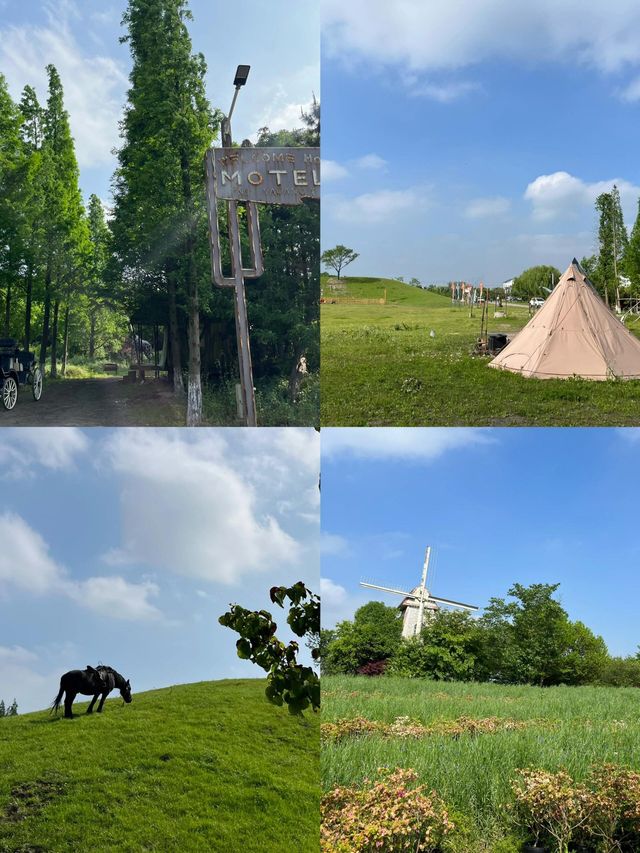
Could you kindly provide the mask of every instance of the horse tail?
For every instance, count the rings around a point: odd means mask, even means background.
[[[59,692],[54,701],[51,707],[50,712],[51,713],[55,712],[56,716],[61,703],[61,702],[65,689],[62,684],[62,679],[61,679]]]

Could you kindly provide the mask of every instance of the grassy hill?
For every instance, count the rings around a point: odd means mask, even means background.
[[[393,279],[366,277],[342,277],[340,280],[345,287],[345,291],[335,292],[336,297],[342,295],[357,298],[382,298],[386,292],[388,304],[425,307],[446,307],[450,306],[450,300],[445,296],[403,283]],[[322,276],[322,288],[324,296],[332,296],[327,286],[328,277]],[[330,279],[335,282],[335,278]]]
[[[86,704],[73,705],[78,716],[70,721],[41,712],[0,720],[0,852],[5,853],[69,853],[73,851],[193,851],[213,850],[280,853],[284,850],[317,851],[319,832],[319,729],[317,717],[295,718],[264,700],[264,680],[229,680],[176,686],[135,695],[132,704],[125,707],[119,698],[106,701],[102,715],[83,716]]]
[[[640,770],[640,705],[636,688],[503,686],[492,684],[449,683],[417,679],[324,676],[323,685],[322,724],[359,718],[398,726],[405,718],[436,730],[428,736],[416,739],[398,730],[391,733],[362,733],[323,740],[321,758],[323,786],[326,791],[338,786],[361,785],[366,778],[374,779],[378,767],[411,768],[418,772],[420,783],[437,792],[453,810],[458,832],[450,848],[465,853],[517,853],[524,836],[515,825],[511,805],[514,799],[510,785],[518,768],[543,768],[550,771],[565,769],[577,780],[583,781],[592,764],[610,763]],[[474,730],[473,723],[487,722],[488,731]]]
[[[328,426],[382,426],[635,425],[639,424],[640,381],[537,380],[487,368],[489,358],[473,356],[473,347],[480,333],[480,307],[474,307],[472,317],[467,306],[452,306],[450,298],[389,279],[344,277],[345,295],[361,298],[379,298],[387,290],[387,305],[323,304],[321,320],[322,361],[321,376],[321,424]],[[528,306],[508,304],[506,317],[494,317],[490,307],[489,332],[518,332],[529,320]],[[632,332],[640,335],[640,321],[629,326]]]

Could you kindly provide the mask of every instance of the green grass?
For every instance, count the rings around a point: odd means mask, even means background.
[[[317,851],[319,834],[318,721],[308,714],[303,721],[266,702],[263,680],[232,680],[185,685],[134,695],[132,704],[124,707],[120,699],[107,701],[103,713],[67,720],[41,712],[0,720],[0,851],[39,851],[51,853],[74,851],[197,851],[212,850],[280,853],[284,850]],[[87,707],[78,703],[73,709],[79,713]]]
[[[619,426],[640,424],[640,381],[537,380],[487,368],[489,358],[472,356],[473,348],[480,331],[480,309],[476,306],[470,319],[469,308],[453,307],[449,298],[390,280],[345,278],[350,297],[379,297],[387,288],[387,305],[321,305],[322,368],[321,373],[321,423],[326,426],[439,426],[562,425]],[[493,306],[490,313],[489,332],[516,332],[530,319],[527,306],[508,304],[506,318],[493,318]],[[640,324],[636,323],[630,329],[640,335]]]
[[[369,735],[322,743],[321,768],[324,791],[339,785],[359,784],[381,767],[414,768],[422,781],[435,790],[462,816],[469,833],[462,847],[467,853],[496,849],[495,845],[517,836],[508,808],[512,800],[510,782],[518,768],[536,767],[554,770],[565,768],[577,779],[583,779],[592,763],[611,762],[640,770],[640,694],[634,689],[595,687],[565,687],[545,688],[437,682],[383,677],[323,677],[323,722],[360,716],[389,723],[399,716],[408,716],[425,724],[467,716],[476,718],[495,717],[537,721],[526,729],[474,736],[432,736],[419,740],[392,738]]]

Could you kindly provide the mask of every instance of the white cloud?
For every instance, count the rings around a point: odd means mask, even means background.
[[[48,428],[8,428],[4,430],[5,441],[3,448],[2,472],[0,479],[13,479],[33,475],[33,470],[37,465],[56,471],[72,469],[77,461],[87,452],[89,441],[81,430],[73,428],[46,427]]]
[[[75,584],[68,584],[68,595],[79,604],[102,615],[122,620],[131,621],[158,619],[162,614],[148,599],[159,594],[158,585],[148,581],[135,585],[118,576],[114,577],[93,577]]]
[[[352,619],[356,610],[370,599],[370,591],[357,588],[351,593],[344,587],[330,578],[322,577],[320,582],[321,598],[321,623],[323,628],[330,629],[343,620]]]
[[[536,3],[515,3],[511,0],[452,0],[448,4],[426,3],[421,0],[406,0],[400,5],[380,0],[323,0],[323,43],[329,55],[349,58],[360,57],[376,64],[404,66],[415,71],[450,71],[475,65],[486,60],[580,64],[591,66],[605,72],[616,72],[640,63],[640,8],[635,0],[619,0],[614,4],[601,0],[540,0]]]
[[[436,101],[440,103],[446,104],[472,93],[480,90],[481,88],[478,83],[470,81],[450,81],[452,82],[439,83],[429,82],[419,83],[411,87],[410,93],[414,96],[422,96]]]
[[[413,189],[404,190],[380,190],[359,195],[350,199],[339,197],[330,198],[325,201],[325,210],[328,205],[335,218],[343,222],[366,224],[373,224],[386,221],[399,213],[422,208],[426,205],[424,195]]]
[[[370,153],[354,160],[356,167],[368,170],[374,170],[378,171],[383,169],[387,166],[387,161],[375,153]]]
[[[69,19],[77,13],[74,5],[59,2],[50,6],[48,26],[0,26],[0,65],[14,97],[18,97],[25,84],[36,87],[41,103],[46,102],[47,82],[45,66],[52,63],[60,74],[80,166],[93,167],[113,162],[111,151],[118,143],[118,123],[126,96],[127,78],[122,68],[109,57],[89,54],[76,40],[69,25]]]
[[[115,431],[106,443],[104,458],[122,479],[121,503],[123,523],[122,553],[133,563],[144,564],[184,576],[228,584],[235,583],[246,577],[294,563],[302,550],[299,543],[284,530],[272,515],[258,511],[258,495],[251,481],[251,469],[260,467],[259,459],[244,459],[241,454],[231,452],[221,433],[201,432],[188,441],[177,431],[133,430]],[[289,444],[290,452],[304,464],[307,460],[293,437]]]
[[[44,539],[17,514],[5,511],[0,517],[0,541],[4,544],[0,550],[0,581],[2,589],[11,586],[26,590],[37,595],[45,594],[51,590],[60,589],[65,577],[65,570],[56,563],[50,555],[48,547]]]
[[[524,196],[532,205],[534,219],[542,221],[579,214],[586,208],[592,209],[596,198],[599,194],[610,191],[615,183],[619,190],[625,218],[632,218],[637,204],[637,199],[640,192],[640,186],[636,186],[624,179],[617,178],[589,183],[564,171],[559,171],[551,174],[539,176],[527,186]]]
[[[469,202],[465,210],[465,216],[472,219],[481,219],[504,215],[510,210],[510,200],[504,197],[499,196],[490,198],[478,198]]]
[[[58,563],[51,557],[47,543],[21,516],[10,512],[0,514],[0,539],[4,544],[0,552],[0,592],[5,592],[12,587],[36,595],[58,594],[69,598],[81,606],[117,619],[144,619],[160,616],[159,611],[149,603],[148,598],[158,593],[158,587],[149,582],[134,584],[117,577],[92,577],[79,581],[72,579],[67,569]]]
[[[640,428],[618,428],[616,431],[617,435],[621,437],[624,441],[635,444],[636,443],[640,443]]]
[[[321,554],[335,556],[349,554],[349,543],[345,538],[339,535],[323,531],[321,535],[320,544],[320,548]]]
[[[619,93],[620,98],[624,101],[632,103],[640,100],[640,77],[636,77],[623,88]]]
[[[322,577],[320,582],[321,598],[323,608],[335,608],[344,604],[347,599],[347,592],[345,588],[328,578]]]
[[[10,663],[19,664],[29,663],[33,661],[37,660],[37,655],[27,650],[20,646],[15,645],[12,647],[8,647],[0,646],[0,666]]]
[[[373,429],[351,428],[323,429],[322,438],[322,449],[323,457],[329,459],[348,457],[363,459],[387,459],[429,461],[433,460],[452,450],[487,444],[495,440],[481,429],[459,428],[377,428]]]
[[[323,182],[332,181],[341,179],[347,177],[349,173],[347,169],[336,161],[322,159],[321,164],[321,175]]]

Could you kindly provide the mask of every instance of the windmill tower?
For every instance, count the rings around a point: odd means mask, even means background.
[[[408,592],[403,590],[362,581],[360,585],[367,588],[379,590],[403,596],[403,599],[399,606],[403,616],[403,625],[402,634],[403,638],[410,638],[419,634],[426,620],[438,610],[440,604],[471,611],[478,611],[477,606],[437,597],[431,595],[427,587],[427,579],[431,550],[430,545],[426,550],[426,554],[420,584]]]

